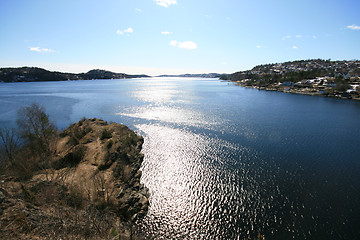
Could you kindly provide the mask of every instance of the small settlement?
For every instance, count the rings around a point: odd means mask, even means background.
[[[317,59],[315,60],[308,60],[262,65],[256,66],[251,70],[239,72],[224,76],[221,78],[237,82],[242,86],[256,88],[261,90],[280,91],[301,94],[314,95],[318,95],[341,98],[360,100],[360,61],[356,60],[350,61],[334,61]]]

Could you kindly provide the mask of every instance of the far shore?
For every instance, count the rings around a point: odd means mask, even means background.
[[[254,86],[250,85],[250,86],[243,85],[241,81],[232,81],[230,82],[235,82],[239,86],[247,88],[252,88],[260,90],[271,91],[275,91],[279,92],[297,94],[314,96],[318,96],[335,98],[340,99],[353,100],[360,101],[360,95],[355,93],[354,94],[343,92],[338,92],[334,91],[330,92],[321,92],[324,90],[312,87],[298,88],[281,87],[277,86],[262,87]]]

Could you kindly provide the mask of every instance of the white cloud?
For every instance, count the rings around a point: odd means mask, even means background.
[[[257,46],[255,47],[259,49],[263,47],[261,45],[257,45]]]
[[[290,37],[292,36],[288,35],[282,38],[284,40],[292,38]]]
[[[191,50],[191,49],[195,49],[197,48],[197,44],[191,41],[185,41],[183,42],[179,42],[178,45],[179,48],[183,48]]]
[[[360,26],[358,26],[354,24],[353,24],[351,25],[350,25],[346,27],[347,29],[356,30],[360,30]]]
[[[294,49],[298,49],[298,47],[296,46],[291,47]]]
[[[298,38],[302,38],[302,35],[297,35],[294,37]]]
[[[164,7],[168,7],[173,4],[175,4],[176,6],[177,2],[176,0],[153,0],[157,3],[156,4]]]
[[[182,48],[190,50],[196,49],[197,48],[197,44],[191,41],[189,41],[179,42],[175,40],[174,40],[170,42],[169,45],[175,47]]]
[[[143,10],[138,8],[135,8],[135,10],[138,14],[139,13],[143,12]]]
[[[45,48],[35,47],[30,47],[30,51],[41,52],[56,52],[54,50]]]
[[[117,34],[122,35],[126,33],[133,33],[133,30],[130,26],[128,29],[121,31],[122,30],[117,30]]]
[[[172,32],[166,31],[162,31],[161,34],[166,35],[172,34]]]

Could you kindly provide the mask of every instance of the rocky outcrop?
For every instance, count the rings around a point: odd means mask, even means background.
[[[98,119],[83,119],[63,131],[56,142],[51,160],[51,167],[37,171],[29,181],[18,181],[10,176],[1,175],[0,192],[0,238],[7,236],[13,239],[110,239],[116,236],[119,239],[137,239],[133,226],[136,220],[146,215],[149,204],[147,188],[140,182],[141,174],[140,167],[144,157],[141,151],[143,138],[125,126],[115,123],[109,124],[105,121]]]
[[[135,133],[126,126],[115,123],[107,124],[107,122],[99,119],[86,119],[72,125],[62,133],[62,137],[59,142],[57,152],[59,152],[55,164],[56,168],[67,167],[73,167],[72,172],[69,174],[67,183],[80,184],[87,194],[90,193],[91,200],[95,202],[99,200],[110,202],[117,207],[119,216],[126,220],[133,220],[146,214],[148,206],[148,196],[147,189],[140,183],[141,171],[139,170],[144,156],[140,151],[143,143],[143,138]]]

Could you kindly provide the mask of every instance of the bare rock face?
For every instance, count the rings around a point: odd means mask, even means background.
[[[82,120],[72,125],[62,132],[54,144],[50,167],[34,171],[32,179],[20,181],[11,176],[0,175],[0,239],[114,239],[141,239],[136,233],[133,226],[136,220],[146,215],[149,204],[147,188],[140,182],[141,174],[140,167],[144,157],[141,152],[143,138],[125,126],[115,123],[109,124],[105,121],[96,118]]]

